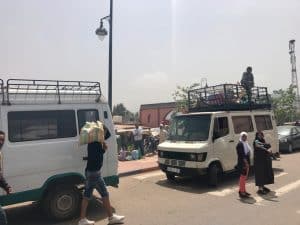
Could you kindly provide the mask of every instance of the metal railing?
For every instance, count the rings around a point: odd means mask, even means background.
[[[80,81],[71,81],[49,80],[40,80],[18,79],[8,79],[5,88],[2,80],[3,104],[10,104],[13,102],[21,103],[19,102],[26,103],[33,101],[47,104],[50,100],[59,104],[66,102],[73,102],[79,99],[83,96],[85,96],[84,100],[88,102],[92,101],[96,102],[100,101],[101,95],[101,90],[99,82]]]
[[[264,109],[271,109],[271,104],[268,92],[266,87],[253,87],[249,93],[240,85],[232,84],[222,84],[220,85],[206,87],[198,89],[190,90],[188,93],[188,104],[190,112],[213,111],[230,111],[241,110]]]

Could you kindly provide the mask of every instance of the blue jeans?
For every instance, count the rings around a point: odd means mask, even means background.
[[[102,197],[108,197],[109,195],[106,185],[101,175],[100,171],[86,171],[85,173],[86,177],[86,181],[84,193],[84,197],[88,199],[90,199],[92,196],[94,189],[96,189]]]
[[[0,225],[7,225],[7,221],[6,214],[4,210],[0,204]]]

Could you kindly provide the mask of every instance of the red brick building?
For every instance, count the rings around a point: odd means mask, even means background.
[[[159,127],[160,123],[168,118],[172,112],[176,107],[176,106],[175,102],[170,102],[166,103],[148,104],[145,104],[141,105],[140,110],[140,119],[141,125],[153,128],[155,127]]]

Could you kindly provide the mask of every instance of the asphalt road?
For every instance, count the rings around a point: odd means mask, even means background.
[[[226,176],[218,188],[209,188],[205,183],[205,179],[181,179],[174,183],[168,182],[165,177],[160,171],[156,171],[122,178],[119,189],[110,188],[111,199],[113,206],[117,213],[121,214],[126,216],[125,225],[236,225],[250,225],[254,224],[273,225],[300,225],[300,197],[299,193],[300,189],[300,152],[282,155],[281,161],[273,161],[273,166],[275,173],[275,184],[268,187],[275,191],[263,198],[256,194],[256,188],[254,184],[253,176],[249,179],[247,188],[248,192],[252,193],[252,198],[247,201],[242,201],[238,198],[237,191],[237,184],[238,180],[237,176]],[[58,222],[48,221],[40,212],[38,207],[33,204],[22,205],[11,207],[7,210],[9,225],[77,225],[77,220],[62,222]],[[107,224],[104,211],[101,204],[95,199],[90,205],[88,212],[88,217],[96,221],[96,225],[102,225]]]

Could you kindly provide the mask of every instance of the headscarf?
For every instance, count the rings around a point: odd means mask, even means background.
[[[247,155],[250,153],[251,149],[250,145],[249,145],[248,141],[243,141],[242,137],[245,136],[249,137],[247,136],[249,135],[245,132],[241,132],[240,134],[240,138],[239,141],[242,142],[244,148],[244,152],[246,156]]]

